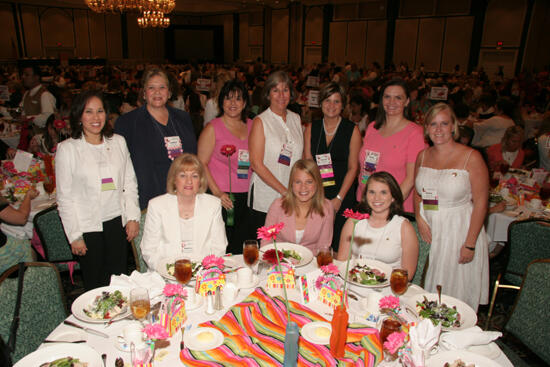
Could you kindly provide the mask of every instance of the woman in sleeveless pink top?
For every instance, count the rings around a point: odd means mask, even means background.
[[[225,83],[218,97],[218,105],[222,107],[221,115],[206,125],[199,139],[198,148],[198,157],[206,168],[209,189],[213,194],[221,199],[223,208],[222,212],[226,226],[226,232],[228,240],[227,252],[232,253],[242,253],[242,243],[246,239],[247,227],[246,221],[247,215],[247,197],[250,175],[250,163],[248,149],[248,138],[252,124],[251,120],[247,118],[248,93],[244,85],[239,80],[232,80]],[[234,225],[227,225],[227,212],[232,208],[234,212]],[[234,201],[230,199],[229,192],[233,193]],[[230,148],[228,152],[224,152],[226,148]]]

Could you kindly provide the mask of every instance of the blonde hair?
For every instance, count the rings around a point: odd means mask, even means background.
[[[323,185],[318,166],[312,159],[299,159],[292,167],[289,178],[288,189],[282,200],[282,207],[286,215],[290,215],[295,213],[297,207],[296,203],[297,199],[292,189],[292,185],[296,172],[299,170],[303,171],[312,177],[316,185],[316,191],[312,199],[311,206],[307,214],[307,216],[315,212],[324,217],[324,212],[323,207],[325,198]]]
[[[199,193],[205,193],[207,186],[207,180],[205,172],[204,167],[196,155],[188,153],[184,153],[176,158],[172,163],[168,171],[166,187],[167,193],[175,195],[176,193],[176,188],[175,183],[176,177],[180,172],[192,170],[197,172],[199,175],[200,184],[199,187]]]
[[[452,108],[445,103],[441,102],[430,107],[425,116],[424,127],[424,137],[429,139],[428,129],[429,125],[436,116],[441,112],[448,109],[451,119],[452,124],[453,122],[453,137],[455,140],[459,138],[460,134],[459,129],[458,120]]]

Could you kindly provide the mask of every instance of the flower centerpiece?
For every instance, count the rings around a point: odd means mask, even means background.
[[[338,275],[339,271],[337,266],[331,263],[321,267],[322,274],[316,279],[315,284],[316,289],[319,290],[318,297],[319,300],[330,307],[334,308],[340,305],[342,301],[341,281]]]
[[[169,339],[169,334],[164,326],[159,323],[146,324],[143,330],[149,340],[151,341],[155,348],[163,348],[171,344],[165,339]]]
[[[233,145],[223,145],[221,148],[221,154],[227,157],[228,161],[229,186],[229,198],[233,203],[235,199],[232,193],[231,178],[231,157],[236,151],[236,147]],[[234,208],[229,208],[231,209],[226,209],[227,214],[226,225],[229,227],[234,225]]]
[[[184,299],[187,297],[187,290],[184,289],[181,284],[166,284],[163,290],[163,294],[165,297],[161,304],[159,314],[159,323],[157,324],[165,330],[168,336],[174,335],[177,330],[182,327],[187,318]],[[163,347],[167,345],[157,345],[158,348]]]
[[[296,366],[298,355],[298,347],[299,331],[298,326],[295,322],[291,321],[290,314],[290,309],[286,287],[287,286],[283,286],[284,298],[287,314],[287,326],[285,335],[284,350],[285,351],[283,365],[285,367]],[[284,226],[284,223],[278,223],[271,226],[260,227],[257,232],[259,240],[260,239],[268,241],[272,240],[274,245],[276,260],[277,258],[277,267],[281,277],[284,281],[284,276],[282,271],[280,258],[276,243],[276,238],[277,236]]]
[[[211,294],[213,295],[217,293],[218,288],[223,288],[225,284],[225,274],[223,273],[224,267],[224,261],[222,257],[218,257],[214,255],[207,255],[202,262],[202,268],[199,275],[197,277],[197,292],[203,296]]]
[[[397,331],[388,335],[386,340],[383,345],[384,349],[389,352],[389,359],[394,360],[401,357],[404,353],[406,348],[407,348],[408,334],[403,331]]]

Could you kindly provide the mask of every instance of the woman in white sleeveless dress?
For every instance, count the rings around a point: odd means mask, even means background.
[[[483,225],[487,210],[488,196],[488,173],[487,168],[479,152],[456,142],[458,135],[457,119],[450,107],[443,103],[438,103],[427,112],[425,124],[425,133],[434,144],[418,154],[416,165],[415,194],[415,212],[420,234],[425,241],[431,244],[428,269],[425,282],[426,291],[435,292],[438,284],[442,285],[443,293],[459,299],[468,304],[477,312],[478,304],[487,304],[489,287],[488,241]]]

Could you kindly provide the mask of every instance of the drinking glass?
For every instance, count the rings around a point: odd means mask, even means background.
[[[178,282],[182,284],[183,285],[188,283],[192,277],[192,264],[190,259],[184,258],[176,260],[175,265],[175,276]]]
[[[149,313],[150,309],[150,301],[148,292],[146,288],[133,288],[130,292],[130,305],[131,311],[134,317],[139,320],[143,323],[143,321]]]
[[[550,182],[547,182],[543,184],[540,190],[540,194],[541,200],[546,201],[550,199]]]
[[[316,260],[317,258],[317,263],[319,268],[323,266],[325,266],[333,262],[333,250],[331,246],[326,246],[328,247],[323,247],[318,250]]]
[[[408,287],[408,271],[404,269],[393,269],[390,279],[390,285],[393,293],[397,296],[401,295],[405,293]]]
[[[48,198],[51,199],[51,194],[54,192],[55,188],[55,181],[52,177],[48,176],[46,176],[45,178],[44,176],[43,186],[45,191],[48,195]]]
[[[259,246],[258,241],[254,240],[245,240],[243,243],[243,259],[246,265],[251,268],[255,265],[259,258]]]

